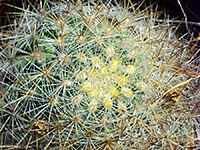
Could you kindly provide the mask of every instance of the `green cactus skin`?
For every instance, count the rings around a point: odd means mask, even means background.
[[[153,11],[152,6],[140,11],[141,3],[134,4],[129,1],[125,3],[118,3],[114,1],[98,2],[90,1],[84,3],[80,1],[76,2],[60,2],[30,3],[32,10],[24,7],[14,22],[10,24],[11,30],[4,32],[3,45],[1,56],[1,81],[0,126],[1,148],[26,149],[123,149],[183,149],[195,147],[194,139],[198,137],[197,131],[193,129],[199,124],[196,120],[195,108],[198,101],[199,93],[195,94],[195,87],[192,83],[199,79],[198,71],[193,70],[196,64],[192,60],[193,56],[191,42],[176,37],[176,26],[171,25],[170,20],[166,19],[162,22],[158,21],[160,12]]]

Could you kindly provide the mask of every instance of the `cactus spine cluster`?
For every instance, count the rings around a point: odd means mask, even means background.
[[[197,96],[193,95],[195,91],[195,87],[191,82],[199,79],[199,73],[193,69],[193,61],[188,53],[192,53],[190,41],[184,41],[182,37],[178,39],[175,32],[176,28],[167,18],[160,22],[160,12],[154,12],[151,5],[144,9],[140,9],[143,2],[134,4],[130,1],[121,3],[111,0],[103,2],[90,1],[86,2],[77,1],[47,2],[30,3],[28,8],[18,8],[23,11],[17,17],[8,31],[3,32],[3,45],[1,53],[1,71],[0,134],[2,148],[31,149],[180,149],[189,148],[196,143],[192,140],[198,137],[198,131],[193,128],[197,126],[195,111]]]

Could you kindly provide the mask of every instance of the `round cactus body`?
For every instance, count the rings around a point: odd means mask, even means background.
[[[168,19],[159,21],[160,13],[152,11],[152,6],[140,11],[139,7],[142,3],[134,4],[130,1],[123,4],[114,1],[98,2],[91,1],[87,2],[70,2],[49,2],[30,4],[32,10],[23,7],[23,11],[10,26],[10,30],[4,33],[3,49],[1,53],[1,77],[0,130],[1,143],[5,148],[32,149],[182,149],[191,147],[195,144],[194,140],[198,135],[195,111],[198,103],[199,93],[195,94],[198,89],[192,83],[199,79],[200,75],[195,69],[193,50],[194,46],[190,42],[176,36],[175,28]]]

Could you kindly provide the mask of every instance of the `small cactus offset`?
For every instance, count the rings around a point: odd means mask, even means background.
[[[191,149],[200,147],[198,139],[199,135],[197,112],[198,113],[199,94],[198,83],[200,75],[198,64],[198,58],[195,54],[195,40],[184,41],[184,37],[178,38],[176,34],[177,27],[172,25],[172,21],[165,19],[160,20],[161,12],[154,11],[152,5],[143,9],[140,9],[144,2],[134,3],[130,1],[118,2],[110,0],[103,2],[97,1],[80,2],[82,1],[36,2],[28,3],[28,7],[17,8],[23,12],[16,14],[16,19],[9,25],[9,29],[3,29],[2,37],[0,78],[0,95],[0,130],[1,148],[7,149],[108,149]]]

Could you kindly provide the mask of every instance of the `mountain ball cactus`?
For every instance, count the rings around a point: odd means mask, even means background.
[[[121,3],[111,0],[103,2],[99,1],[78,2],[72,1],[47,2],[29,3],[28,7],[18,8],[21,12],[16,13],[16,18],[9,26],[9,30],[3,29],[2,35],[1,60],[1,66],[0,70],[1,76],[0,126],[1,148],[30,149],[181,149],[198,147],[198,140],[194,140],[199,137],[197,115],[199,96],[197,85],[200,75],[198,71],[197,59],[195,59],[195,42],[184,40],[184,36],[179,38],[176,35],[177,26],[173,25],[172,19],[161,19],[161,12],[153,11],[152,5],[143,9],[140,9],[144,1],[140,3],[125,2]]]

